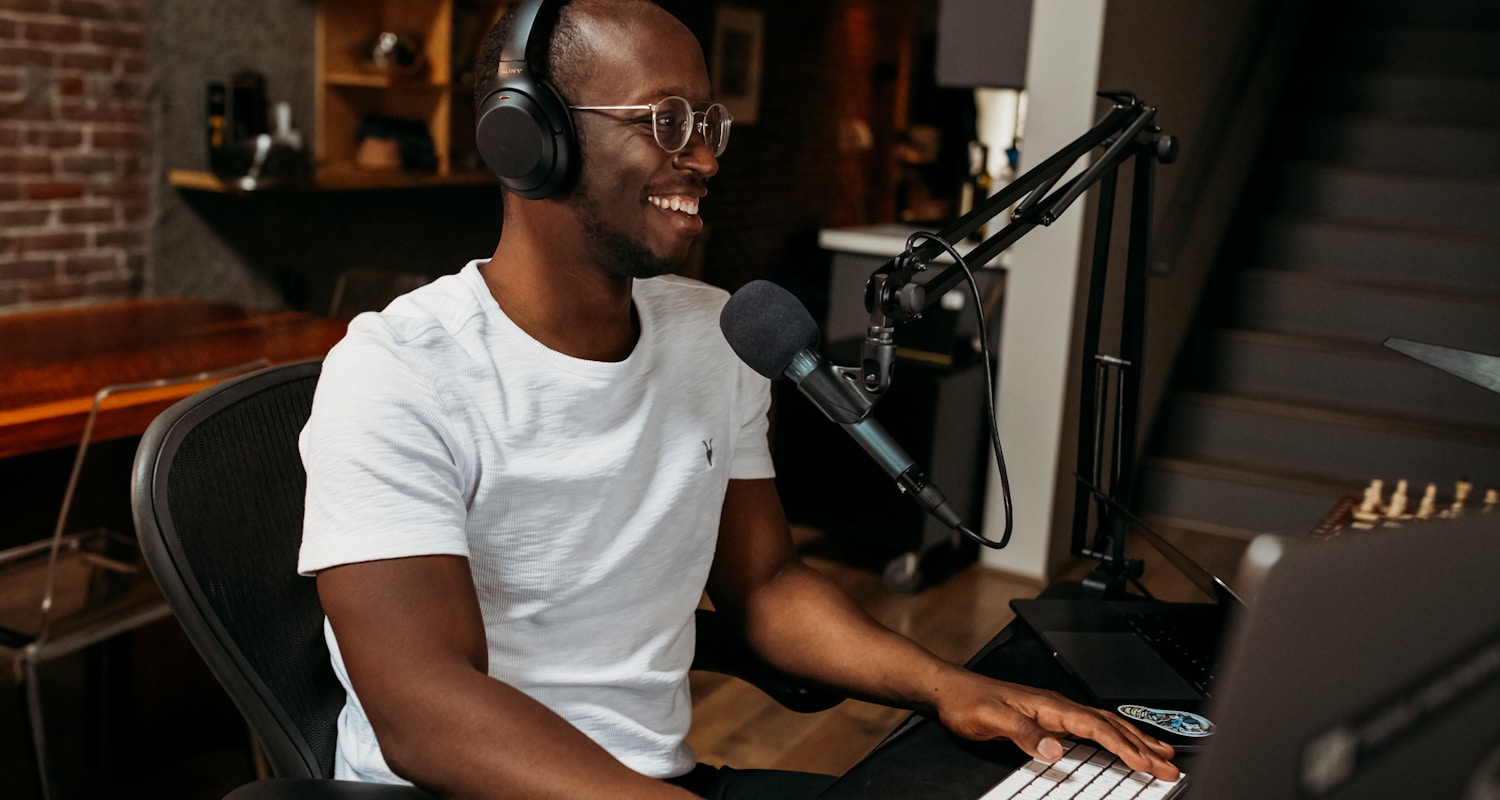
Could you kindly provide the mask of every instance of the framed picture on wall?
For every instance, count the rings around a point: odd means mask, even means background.
[[[713,43],[712,74],[716,98],[730,110],[736,125],[753,125],[757,121],[761,78],[764,18],[761,11],[720,5],[717,10]]]

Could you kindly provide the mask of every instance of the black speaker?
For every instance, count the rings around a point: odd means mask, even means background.
[[[516,9],[501,54],[494,85],[476,111],[476,145],[480,156],[506,189],[525,199],[544,199],[568,188],[577,169],[578,149],[571,116],[563,97],[551,84],[536,77],[531,70],[532,57],[544,58],[563,0],[526,0]]]

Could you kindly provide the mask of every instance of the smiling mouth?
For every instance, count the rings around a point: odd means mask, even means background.
[[[698,199],[680,195],[670,196],[649,196],[648,199],[651,204],[659,209],[678,212],[690,215],[697,215],[699,206]]]

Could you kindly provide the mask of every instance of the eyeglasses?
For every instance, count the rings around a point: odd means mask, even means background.
[[[675,154],[687,147],[694,129],[698,131],[716,158],[723,153],[728,143],[733,118],[727,108],[719,103],[710,104],[704,111],[696,112],[684,97],[669,96],[653,104],[610,106],[570,106],[570,110],[595,111],[627,110],[650,111],[653,134],[658,145],[667,152]]]

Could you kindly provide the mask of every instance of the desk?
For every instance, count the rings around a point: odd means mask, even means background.
[[[297,312],[261,312],[227,304],[180,298],[161,298],[0,316],[0,447],[0,459],[77,444],[96,391],[109,384],[144,381],[219,369],[264,358],[276,363],[321,357],[345,334],[346,322]],[[131,394],[105,406],[96,422],[94,439],[104,440],[140,434],[157,414],[171,404],[209,384],[205,382]]]
[[[835,785],[818,797],[823,800],[976,800],[1030,757],[1008,741],[972,742],[951,734],[937,722],[915,714],[867,756],[843,775]],[[1042,642],[1025,624],[1015,619],[968,662],[969,669],[1003,680],[1053,690],[1081,703],[1089,702],[1081,686],[1062,669]],[[1193,755],[1180,753],[1173,761],[1185,772],[1192,772]]]

